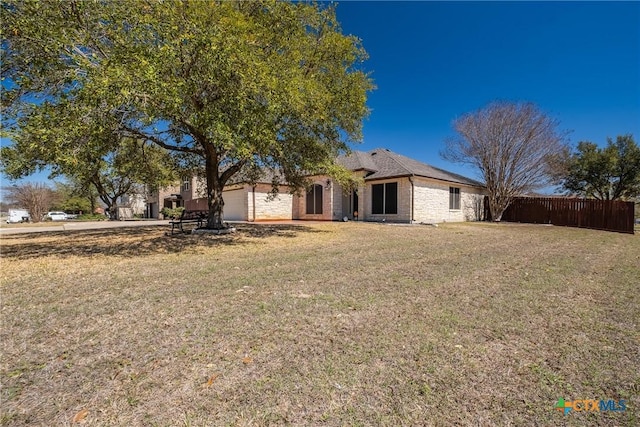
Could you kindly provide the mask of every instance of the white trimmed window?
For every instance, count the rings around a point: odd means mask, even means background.
[[[190,177],[186,176],[182,178],[182,182],[181,189],[183,191],[188,191],[190,188]]]
[[[460,210],[460,188],[456,187],[450,187],[449,200],[449,209],[452,210]]]

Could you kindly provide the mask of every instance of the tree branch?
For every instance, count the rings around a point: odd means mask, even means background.
[[[139,137],[152,142],[159,146],[168,150],[196,154],[201,154],[201,150],[196,148],[188,147],[183,147],[166,143],[163,140],[152,135],[147,134],[136,129],[124,125],[123,130],[128,133],[132,136]]]
[[[221,181],[223,185],[234,175],[240,171],[242,167],[246,164],[247,160],[240,160],[225,170],[220,177],[220,181]]]

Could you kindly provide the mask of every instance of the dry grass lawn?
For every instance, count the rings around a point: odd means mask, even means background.
[[[451,224],[439,227],[346,223],[331,223],[307,226],[243,225],[235,236],[165,236],[163,227],[3,236],[1,242],[1,425],[190,426],[221,425],[435,425],[519,426],[576,425],[638,426],[640,405],[640,236],[587,230],[529,225]],[[566,416],[552,408],[559,399],[626,399],[626,412],[572,412]]]

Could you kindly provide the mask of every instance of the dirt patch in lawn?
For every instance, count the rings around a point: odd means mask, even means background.
[[[637,286],[640,275],[640,236],[555,227],[478,224],[401,227],[374,224],[330,223],[310,226],[248,225],[233,236],[166,236],[161,228],[2,237],[1,382],[2,425],[68,425],[75,420],[86,425],[527,425],[637,425],[640,387],[640,299]],[[626,411],[563,414],[552,407],[559,398],[625,400]]]

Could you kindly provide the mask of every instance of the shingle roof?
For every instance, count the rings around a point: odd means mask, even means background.
[[[353,171],[364,170],[374,172],[378,170],[377,165],[373,161],[370,154],[365,152],[359,151],[352,151],[349,156],[341,156],[336,160],[339,164],[348,169]]]
[[[461,175],[446,171],[393,152],[387,149],[379,148],[368,152],[354,151],[348,156],[342,156],[338,159],[338,163],[351,170],[366,170],[372,172],[365,177],[365,181],[395,177],[406,176],[418,176],[474,186],[484,186],[479,182]]]

